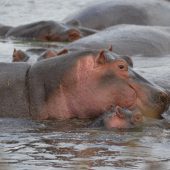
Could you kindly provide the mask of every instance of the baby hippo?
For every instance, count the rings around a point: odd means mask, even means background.
[[[93,122],[90,126],[91,127],[105,127],[106,129],[119,128],[117,129],[128,128],[132,128],[137,126],[143,123],[143,116],[140,112],[135,110],[133,111],[131,111],[127,109],[122,108],[118,106],[115,106],[117,107],[111,109],[110,111],[106,112],[103,114]]]

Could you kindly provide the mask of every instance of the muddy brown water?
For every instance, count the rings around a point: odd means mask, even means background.
[[[115,130],[107,131],[103,129],[90,129],[86,127],[90,120],[76,120],[76,119],[65,121],[35,121],[26,119],[0,118],[0,170],[43,170],[67,169],[80,170],[78,169],[87,170],[104,170],[166,170],[170,170],[170,136],[169,123],[161,125],[157,123],[128,130]],[[89,3],[93,2],[93,0],[80,1],[76,0],[63,1],[59,0],[17,0],[13,1],[7,0],[0,0],[0,23],[11,25],[17,25],[40,20],[62,20],[65,16]],[[0,61],[7,62],[11,62],[11,55],[14,48],[26,50],[32,48],[40,48],[57,46],[61,46],[64,44],[49,43],[31,42],[8,40],[0,39]],[[135,67],[158,67],[164,63],[164,59],[155,59],[150,58],[149,61],[139,57],[135,59]],[[166,58],[166,64],[169,68],[170,59]],[[35,61],[37,57],[36,55],[32,55],[32,61]],[[150,65],[147,63],[153,63]]]

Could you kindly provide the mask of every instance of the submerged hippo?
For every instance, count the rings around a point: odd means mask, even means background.
[[[87,49],[95,49],[108,48],[108,46],[112,45],[114,51],[119,54],[122,55],[128,55],[132,56],[136,55],[149,56],[162,56],[166,55],[170,53],[170,27],[157,27],[147,26],[127,25],[122,25],[118,26],[115,26],[99,32],[71,43],[64,47],[68,49],[68,50]]]
[[[89,35],[98,31],[87,28],[80,27],[76,25],[77,26],[73,26],[70,24],[66,24],[53,21],[40,21],[38,22],[32,23],[19,26],[13,28],[6,32],[5,36],[8,37],[12,37],[25,39],[29,40],[31,39],[43,41],[57,41],[61,42],[66,41],[73,41],[78,39],[82,37],[83,36]]]
[[[105,0],[101,1],[97,1],[97,3],[93,4],[91,4],[78,12],[75,13],[67,17],[63,20],[63,22],[68,23],[77,22],[81,25],[85,27],[101,30],[106,28],[110,26],[121,24],[147,25],[170,26],[170,3],[165,1],[159,0]]]
[[[139,110],[143,115],[159,118],[169,105],[169,99],[166,91],[153,85],[132,70],[132,69],[124,59],[112,52],[107,50],[97,51],[99,50],[85,50],[80,52],[76,52],[45,60],[38,62],[31,66],[26,63],[0,63],[0,95],[1,106],[0,109],[0,116],[27,117],[31,116],[32,118],[39,119],[67,119],[76,117],[79,118],[90,118],[99,116],[102,113],[109,109],[114,105],[126,108],[130,110]]]
[[[42,52],[39,52],[38,50],[39,55],[41,55],[37,58],[37,62],[38,61],[45,59],[51,58],[57,56],[67,53],[68,53],[68,50],[67,49],[63,49],[60,51],[58,51],[51,49],[44,50],[43,48]],[[27,62],[30,58],[30,57],[27,51],[19,50],[14,49],[12,56],[12,62]]]
[[[143,122],[143,116],[140,112],[135,110],[133,111],[128,110],[120,107],[119,106],[115,106],[117,107],[113,108],[109,111],[103,114],[92,123],[89,127],[105,127],[106,129],[119,128],[133,128],[142,124]]]
[[[38,57],[37,61],[40,61],[41,60],[50,58],[65,54],[66,53],[68,53],[68,50],[64,48],[65,49],[60,50],[62,51],[51,50],[53,49],[49,50],[51,49],[47,50],[40,55],[40,57]]]
[[[26,54],[27,53],[21,50],[18,50],[14,49],[12,57],[12,62],[24,62],[28,61],[30,57]]]

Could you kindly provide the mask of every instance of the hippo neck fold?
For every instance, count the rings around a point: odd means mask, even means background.
[[[88,117],[85,115],[87,115],[86,111],[90,109],[86,102],[84,102],[86,98],[85,94],[89,94],[88,88],[89,84],[87,83],[90,76],[89,75],[91,72],[94,66],[94,56],[90,55],[87,57],[82,57],[76,62],[75,67],[71,68],[69,72],[69,74],[64,74],[64,79],[59,86],[59,87],[48,100],[45,107],[43,112],[44,112],[48,113],[48,117],[52,118],[63,119],[71,118],[76,117]],[[58,107],[56,109],[56,106],[60,106]]]

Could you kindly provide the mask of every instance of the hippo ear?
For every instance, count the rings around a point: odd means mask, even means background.
[[[104,50],[100,51],[100,52],[96,58],[95,63],[97,65],[102,65],[106,63],[107,61],[106,57],[104,53]]]
[[[123,59],[127,62],[129,66],[133,68],[133,62],[131,58],[132,57],[126,56],[122,56]]]
[[[14,48],[13,53],[17,52],[16,51],[16,48]]]
[[[124,117],[124,113],[121,107],[120,106],[116,106],[115,109],[116,114],[119,118],[123,119]]]

